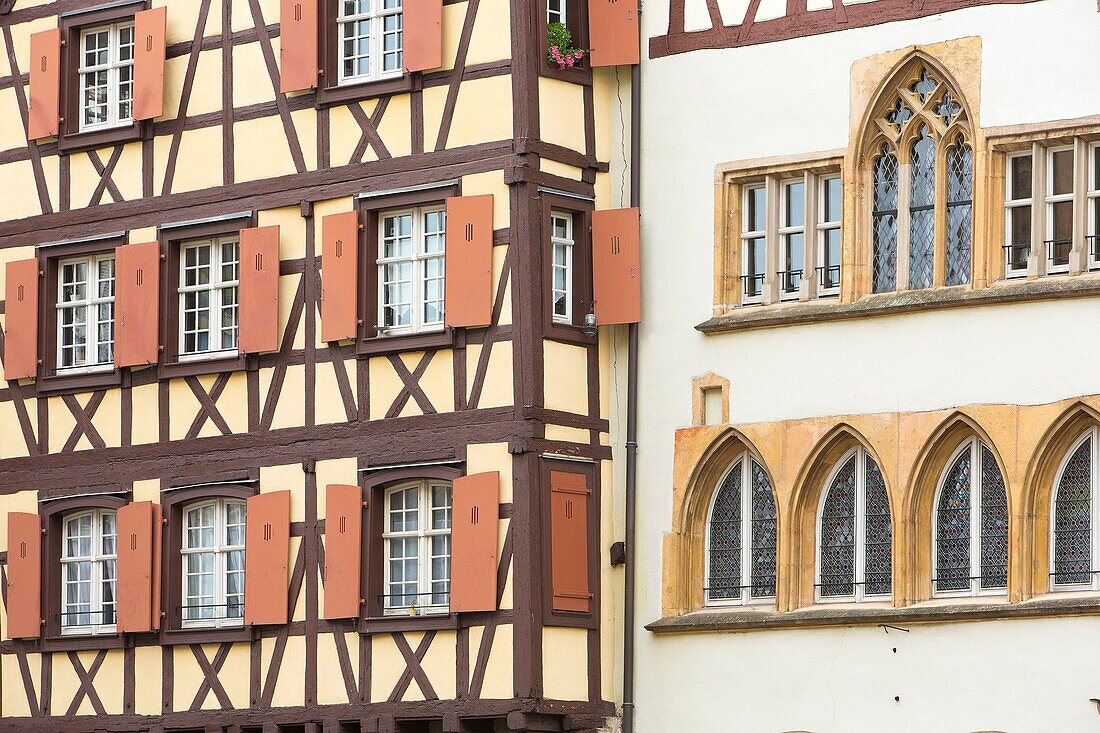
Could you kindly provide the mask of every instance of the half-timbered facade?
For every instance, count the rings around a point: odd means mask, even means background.
[[[638,320],[638,216],[626,197],[630,67],[637,59],[637,13],[614,3],[530,0],[3,0],[0,4],[0,347],[5,377],[0,403],[0,731],[415,732],[595,730],[617,714],[616,599],[622,580],[607,551],[618,538],[611,423],[618,419],[622,324]]]

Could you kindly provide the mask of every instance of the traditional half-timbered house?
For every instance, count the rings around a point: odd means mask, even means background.
[[[616,715],[619,572],[607,552],[620,537],[610,425],[619,417],[621,324],[638,320],[638,215],[626,199],[630,68],[637,60],[637,13],[621,3],[587,0],[3,0],[0,4],[0,238],[3,384],[0,395],[0,731],[411,732],[594,730]]]

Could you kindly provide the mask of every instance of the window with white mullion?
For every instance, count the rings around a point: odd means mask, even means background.
[[[1023,277],[1027,275],[1027,262],[1031,251],[1033,204],[1032,192],[1033,186],[1033,157],[1031,152],[1009,156],[1007,161],[1006,182],[1004,259],[1006,277]]]
[[[385,587],[383,607],[390,613],[418,609],[428,613],[445,612],[449,606],[452,508],[451,487],[447,482],[426,480],[403,484],[388,490],[385,496],[386,517],[383,538],[385,549]]]
[[[80,61],[78,71],[81,89],[80,111],[80,129],[84,131],[124,124],[131,122],[132,112],[134,53],[134,25],[130,23],[99,27],[82,31],[80,41]]]
[[[57,365],[59,370],[76,370],[110,366],[113,361],[114,321],[113,309],[115,284],[114,257],[109,254],[62,261],[58,266],[57,328]]]
[[[761,465],[746,452],[736,459],[715,490],[707,516],[704,598],[707,606],[746,605],[772,602],[775,596],[776,578],[777,518],[770,479]]]
[[[1089,172],[1086,196],[1088,224],[1086,243],[1088,254],[1089,269],[1095,269],[1100,268],[1100,143],[1094,143],[1088,149],[1088,158]]]
[[[552,264],[552,289],[553,321],[563,323],[573,323],[573,254],[575,244],[572,215],[553,211],[551,217]]]
[[[445,258],[446,214],[440,206],[383,213],[379,220],[379,256],[377,261],[379,290],[378,321],[381,331],[388,334],[409,333],[441,329],[444,325],[445,297]]]
[[[184,626],[213,626],[240,625],[243,621],[244,599],[245,521],[246,509],[244,502],[219,499],[190,505],[184,508],[184,528],[181,552],[183,585],[181,617]]]
[[[115,632],[116,592],[117,527],[115,511],[94,510],[66,516],[64,520],[64,534],[61,564],[62,573],[61,628],[63,634],[95,634]]]
[[[798,299],[801,281],[804,275],[805,245],[805,197],[806,187],[804,179],[782,181],[780,185],[781,195],[781,206],[778,232],[780,249],[780,269],[777,273],[781,300]]]
[[[818,180],[817,271],[818,275],[817,285],[819,296],[835,295],[839,293],[841,261],[841,223],[842,189],[840,176],[827,176]]]
[[[744,187],[743,220],[741,239],[741,304],[761,303],[766,276],[767,224],[767,200],[766,187],[762,184]]]
[[[217,238],[182,244],[180,254],[181,260],[179,294],[179,351],[181,358],[233,351],[237,349],[238,336],[239,278],[239,244],[236,238]]]
[[[341,0],[338,19],[340,83],[355,83],[400,75],[403,71],[403,9],[401,0]]]
[[[1068,272],[1073,240],[1075,157],[1073,146],[1049,149],[1046,157],[1045,224],[1046,272],[1050,274]]]
[[[567,24],[567,0],[547,0],[547,23],[559,23],[565,25]]]

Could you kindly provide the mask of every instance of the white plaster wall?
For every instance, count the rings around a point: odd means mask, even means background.
[[[690,423],[690,377],[712,370],[731,379],[731,421],[748,422],[861,412],[926,410],[982,402],[1033,404],[1100,392],[1100,345],[1094,337],[1100,300],[1085,299],[961,309],[704,337],[693,327],[709,317],[712,298],[713,170],[721,162],[847,147],[849,67],[857,59],[906,46],[979,35],[983,41],[981,126],[990,127],[1100,114],[1100,86],[1083,71],[1094,67],[1100,19],[1095,0],[1044,0],[1026,5],[973,8],[927,18],[738,49],[702,51],[643,62],[643,266],[645,295],[642,337],[639,490],[638,623],[647,623],[661,616],[661,536],[670,529],[673,431]],[[658,637],[638,628],[638,730],[642,733],[685,731],[785,732],[1100,731],[1097,709],[1087,698],[1100,696],[1100,621],[1092,618],[913,626],[908,634],[865,628]],[[667,32],[667,2],[648,0],[642,18],[645,38]]]

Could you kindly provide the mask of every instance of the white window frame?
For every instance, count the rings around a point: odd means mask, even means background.
[[[77,511],[63,516],[61,524],[62,540],[61,569],[61,606],[60,628],[62,635],[86,635],[115,634],[117,629],[116,623],[93,623],[82,625],[66,625],[65,620],[69,613],[66,592],[67,584],[66,565],[88,562],[91,566],[91,577],[90,610],[87,614],[92,618],[99,617],[102,621],[103,601],[102,593],[108,561],[115,561],[115,577],[114,610],[116,621],[118,610],[117,575],[117,552],[118,534],[117,513],[110,509],[96,509],[85,511]],[[91,516],[91,556],[68,556],[68,523],[86,516]],[[104,553],[102,544],[103,536],[103,519],[107,514],[115,518],[115,553]]]
[[[239,239],[236,235],[185,241],[179,245],[178,320],[178,355],[181,362],[216,358],[239,352],[239,338],[240,296],[239,291],[240,257]],[[206,330],[209,349],[186,351],[185,310],[186,294],[208,291],[208,323]],[[186,251],[203,247],[210,247],[209,268],[210,272],[209,283],[186,286]],[[234,338],[232,347],[221,348],[222,327],[220,315],[225,306],[223,302],[228,291],[236,291],[235,302],[230,306],[234,311]],[[222,280],[222,247],[225,243],[237,246],[237,279]]]
[[[401,483],[387,489],[384,494],[383,561],[384,568],[382,605],[384,615],[435,614],[448,613],[452,571],[450,561],[453,546],[448,544],[448,571],[446,581],[448,602],[444,604],[433,603],[432,583],[437,581],[432,575],[432,536],[452,536],[453,518],[453,487],[450,481],[438,479],[420,479]],[[395,601],[390,594],[391,572],[391,539],[417,539],[417,598],[426,598],[428,602],[422,605],[419,601],[409,606]],[[413,488],[418,492],[417,530],[390,531],[390,499],[393,494],[402,492]],[[446,510],[450,523],[446,528],[433,529],[431,525],[433,506],[431,502],[433,487],[447,487],[449,500]]]
[[[385,211],[378,215],[378,257],[376,261],[378,284],[377,322],[379,334],[392,335],[439,331],[445,328],[446,286],[445,275],[446,259],[446,210],[442,204]],[[411,321],[409,325],[385,327],[386,292],[385,266],[411,262],[412,280],[410,287],[410,297]],[[409,255],[385,257],[385,224],[387,219],[403,217],[408,215],[412,221],[411,235],[412,250]],[[439,279],[443,286],[439,307],[439,322],[427,322],[424,317],[426,301],[426,281],[430,279]],[[433,212],[442,214],[443,231],[428,233],[424,226],[424,218]],[[427,252],[425,245],[428,234],[439,235],[444,248],[438,252]],[[426,271],[429,261],[440,261],[440,271],[445,273],[438,278],[428,278]]]
[[[403,1],[395,8],[384,8],[385,0],[371,0],[369,12],[344,15],[343,2],[337,2],[336,35],[338,71],[338,80],[340,85],[349,85],[384,79],[399,77],[404,74]],[[368,21],[370,29],[369,44],[369,59],[370,71],[365,74],[345,74],[345,65],[347,58],[344,51],[345,38],[344,33],[346,25],[354,24],[362,21]],[[383,46],[385,18],[397,15],[398,29],[397,34],[400,42],[398,68],[389,70],[383,70]]]
[[[756,460],[747,449],[731,462],[730,468],[724,473],[717,483],[709,502],[706,517],[704,571],[704,606],[709,607],[764,605],[773,605],[776,601],[775,595],[752,597],[752,498],[751,469],[752,461]],[[730,599],[710,599],[711,519],[713,515],[714,506],[723,484],[733,470],[741,470],[741,531],[740,594],[738,598]],[[762,461],[756,461],[763,467]],[[778,567],[776,577],[778,585]]]
[[[556,22],[567,26],[567,6],[568,0],[547,0],[547,25]],[[553,8],[556,2],[557,8]]]
[[[192,502],[181,507],[182,537],[179,562],[181,569],[181,628],[221,628],[242,626],[244,622],[244,594],[247,556],[245,555],[246,523],[241,525],[241,543],[230,545],[227,541],[227,528],[228,506],[241,505],[245,523],[247,519],[247,503],[241,499],[217,498]],[[187,556],[194,554],[208,554],[214,554],[213,574],[214,578],[213,597],[214,614],[212,618],[188,618],[185,612],[189,598],[187,583],[188,579]],[[214,505],[214,545],[209,547],[190,547],[188,543],[188,512]],[[242,556],[240,616],[231,618],[224,615],[227,611],[227,599],[228,553],[238,551]],[[220,609],[223,615],[216,615]]]
[[[115,258],[113,254],[100,253],[93,255],[65,259],[57,263],[56,339],[57,369],[58,373],[73,374],[88,373],[113,370],[114,342]],[[85,341],[84,346],[86,358],[84,364],[66,366],[62,364],[63,354],[63,311],[84,308]],[[84,264],[87,275],[84,284],[86,297],[81,300],[63,301],[65,267]],[[110,338],[107,342],[100,342],[98,310],[101,305],[111,305]],[[110,296],[99,296],[99,285],[108,280],[99,278],[99,265],[107,260],[111,263]],[[106,361],[98,361],[99,347],[105,343],[109,347]],[[94,361],[87,356],[95,354]]]
[[[1094,426],[1090,428],[1074,441],[1063,457],[1054,478],[1050,497],[1048,526],[1049,588],[1051,592],[1095,591],[1100,590],[1100,573],[1097,569],[1097,553],[1100,548],[1100,493],[1100,465],[1097,459],[1100,455],[1100,429]],[[1056,583],[1054,574],[1055,560],[1055,509],[1058,491],[1064,472],[1074,454],[1087,441],[1090,445],[1090,565],[1090,583]]]
[[[768,256],[767,225],[769,202],[767,187],[764,182],[742,186],[742,203],[741,262],[741,276],[738,283],[741,305],[762,304],[767,282],[767,262]],[[753,191],[764,190],[763,214],[761,218],[766,228],[753,230],[748,229],[750,218],[750,202]],[[760,274],[748,272],[749,256],[749,249],[751,241],[757,239],[764,239],[764,263]],[[758,279],[761,273],[763,277],[759,284],[758,292],[753,296],[746,293],[746,278],[751,276]]]
[[[1073,257],[1073,237],[1071,233],[1066,265],[1055,265],[1051,255],[1053,250],[1048,250],[1048,242],[1054,241],[1054,204],[1059,203],[1070,202],[1071,208],[1075,206],[1075,191],[1077,187],[1076,174],[1078,163],[1075,147],[1073,144],[1049,147],[1044,150],[1045,158],[1044,217],[1045,215],[1044,230],[1043,254],[1046,264],[1046,274],[1060,274],[1067,273],[1070,268],[1069,264]],[[1059,194],[1053,194],[1054,178],[1054,154],[1069,151],[1073,167],[1073,178],[1074,182],[1069,193]]]
[[[817,248],[817,270],[818,278],[816,282],[818,298],[838,295],[843,255],[843,242],[841,242],[841,258],[837,263],[838,270],[836,279],[837,285],[830,287],[824,287],[822,283],[826,269],[830,266],[826,259],[826,241],[829,231],[841,230],[843,215],[843,207],[844,191],[842,182],[839,174],[817,176],[818,199]],[[827,220],[827,182],[834,180],[840,182],[840,217],[834,221]]]
[[[575,269],[573,265],[574,261],[575,241],[573,214],[564,211],[552,210],[550,226],[551,236],[551,310],[553,323],[572,324],[574,316],[573,310]],[[566,237],[559,237],[554,234],[556,230],[555,223],[558,219],[566,224]],[[555,288],[555,274],[560,271],[564,272],[565,290]],[[554,306],[560,296],[564,296],[565,314],[558,314]]]
[[[133,21],[82,29],[80,35],[78,76],[79,96],[79,128],[81,132],[107,129],[133,124],[134,52],[132,47],[130,59],[122,61],[120,37],[122,29],[131,29],[132,46],[137,47]],[[85,115],[89,106],[86,101],[85,74],[107,71],[107,119],[102,123],[85,123]],[[89,66],[85,65],[86,58],[85,43],[88,36],[104,32],[108,32],[108,63]],[[123,68],[130,68],[130,106],[131,114],[128,118],[120,116],[119,111],[121,82],[120,73]]]
[[[1005,239],[1003,253],[1005,278],[1025,278],[1028,274],[1027,261],[1035,251],[1033,237],[1029,232],[1028,257],[1024,258],[1024,267],[1019,269],[1010,269],[1011,253],[1009,245],[1016,244],[1010,241],[1012,230],[1012,209],[1019,207],[1030,207],[1033,225],[1031,230],[1034,231],[1034,218],[1037,214],[1035,205],[1034,174],[1029,184],[1031,191],[1031,196],[1023,199],[1011,199],[1014,181],[1012,160],[1023,158],[1031,158],[1034,171],[1035,162],[1033,152],[1029,150],[1009,155],[1006,159],[1006,176],[1004,212],[1005,232]]]
[[[780,204],[778,235],[779,257],[778,262],[782,267],[787,258],[788,242],[792,235],[802,235],[802,271],[799,277],[799,286],[792,291],[786,291],[785,286],[786,279],[777,272],[779,297],[781,301],[799,299],[801,287],[801,280],[806,277],[807,250],[806,233],[807,197],[809,193],[809,188],[806,183],[805,175],[796,178],[784,179],[780,182],[779,191]],[[795,185],[801,185],[803,190],[803,201],[802,224],[798,225],[789,224],[788,188]]]
[[[893,580],[891,576],[891,593],[870,594],[865,591],[866,579],[866,463],[869,457],[863,446],[856,446],[847,451],[835,464],[824,484],[818,503],[815,525],[816,538],[815,547],[815,603],[854,603],[891,601],[893,596]],[[821,594],[822,546],[822,523],[824,506],[834,482],[842,469],[853,456],[855,456],[855,531],[854,535],[855,551],[853,594],[846,596],[825,596]],[[892,518],[891,514],[891,536],[893,536]]]
[[[1087,164],[1088,170],[1088,179],[1086,183],[1086,204],[1088,220],[1086,242],[1089,270],[1100,269],[1100,214],[1097,210],[1100,205],[1100,153],[1100,143],[1093,143],[1087,147],[1088,160]]]

